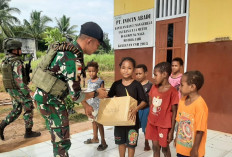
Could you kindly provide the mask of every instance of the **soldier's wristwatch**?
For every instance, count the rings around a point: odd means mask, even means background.
[[[97,97],[99,94],[97,91],[94,91],[94,97],[93,98]]]

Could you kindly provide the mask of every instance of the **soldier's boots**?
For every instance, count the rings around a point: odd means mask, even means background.
[[[0,132],[1,140],[4,140],[4,130],[7,125],[5,121],[2,121],[0,125]]]
[[[40,136],[42,134],[40,132],[36,132],[32,131],[32,128],[26,128],[26,132],[24,136],[24,138],[31,138]]]

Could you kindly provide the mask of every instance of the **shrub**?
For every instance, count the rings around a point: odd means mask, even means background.
[[[36,54],[37,58],[40,58],[46,54],[46,52],[41,51],[37,51]]]
[[[84,55],[85,66],[86,64],[87,66],[87,63],[93,60],[93,61],[98,62],[99,66],[99,70],[100,72],[105,71],[114,71],[114,54],[94,54],[92,55]]]

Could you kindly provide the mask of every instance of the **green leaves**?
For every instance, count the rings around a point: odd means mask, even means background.
[[[58,28],[54,28],[50,30],[46,30],[45,33],[47,37],[45,38],[44,39],[46,43],[46,45],[49,45],[55,42],[62,42],[66,41],[66,38],[62,36],[62,35]]]
[[[58,28],[63,36],[70,35],[70,36],[74,36],[77,31],[75,30],[77,27],[77,25],[70,26],[70,17],[66,17],[64,14],[59,20],[56,18],[55,17],[57,24],[56,28]]]
[[[20,13],[20,10],[17,8],[10,7],[9,4],[10,0],[0,0],[0,32],[2,32],[3,36],[6,37],[14,37],[14,34],[11,29],[13,25],[15,25],[17,23],[19,24],[20,22],[18,18],[12,15],[12,13]]]

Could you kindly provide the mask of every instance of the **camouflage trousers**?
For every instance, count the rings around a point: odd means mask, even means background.
[[[68,114],[65,104],[60,103],[62,102],[56,101],[56,104],[54,101],[50,102],[48,103],[50,104],[45,104],[37,102],[38,108],[46,122],[46,125],[51,135],[51,141],[53,145],[53,149],[54,157],[68,157],[68,151],[71,146],[70,137],[69,123]]]
[[[17,119],[20,115],[22,111],[22,107],[24,109],[24,113],[23,116],[25,123],[25,128],[32,128],[33,126],[33,107],[34,109],[33,103],[32,101],[28,101],[21,103],[23,102],[18,102],[17,100],[13,99],[12,103],[13,107],[13,109],[4,120],[6,123],[8,125]]]

